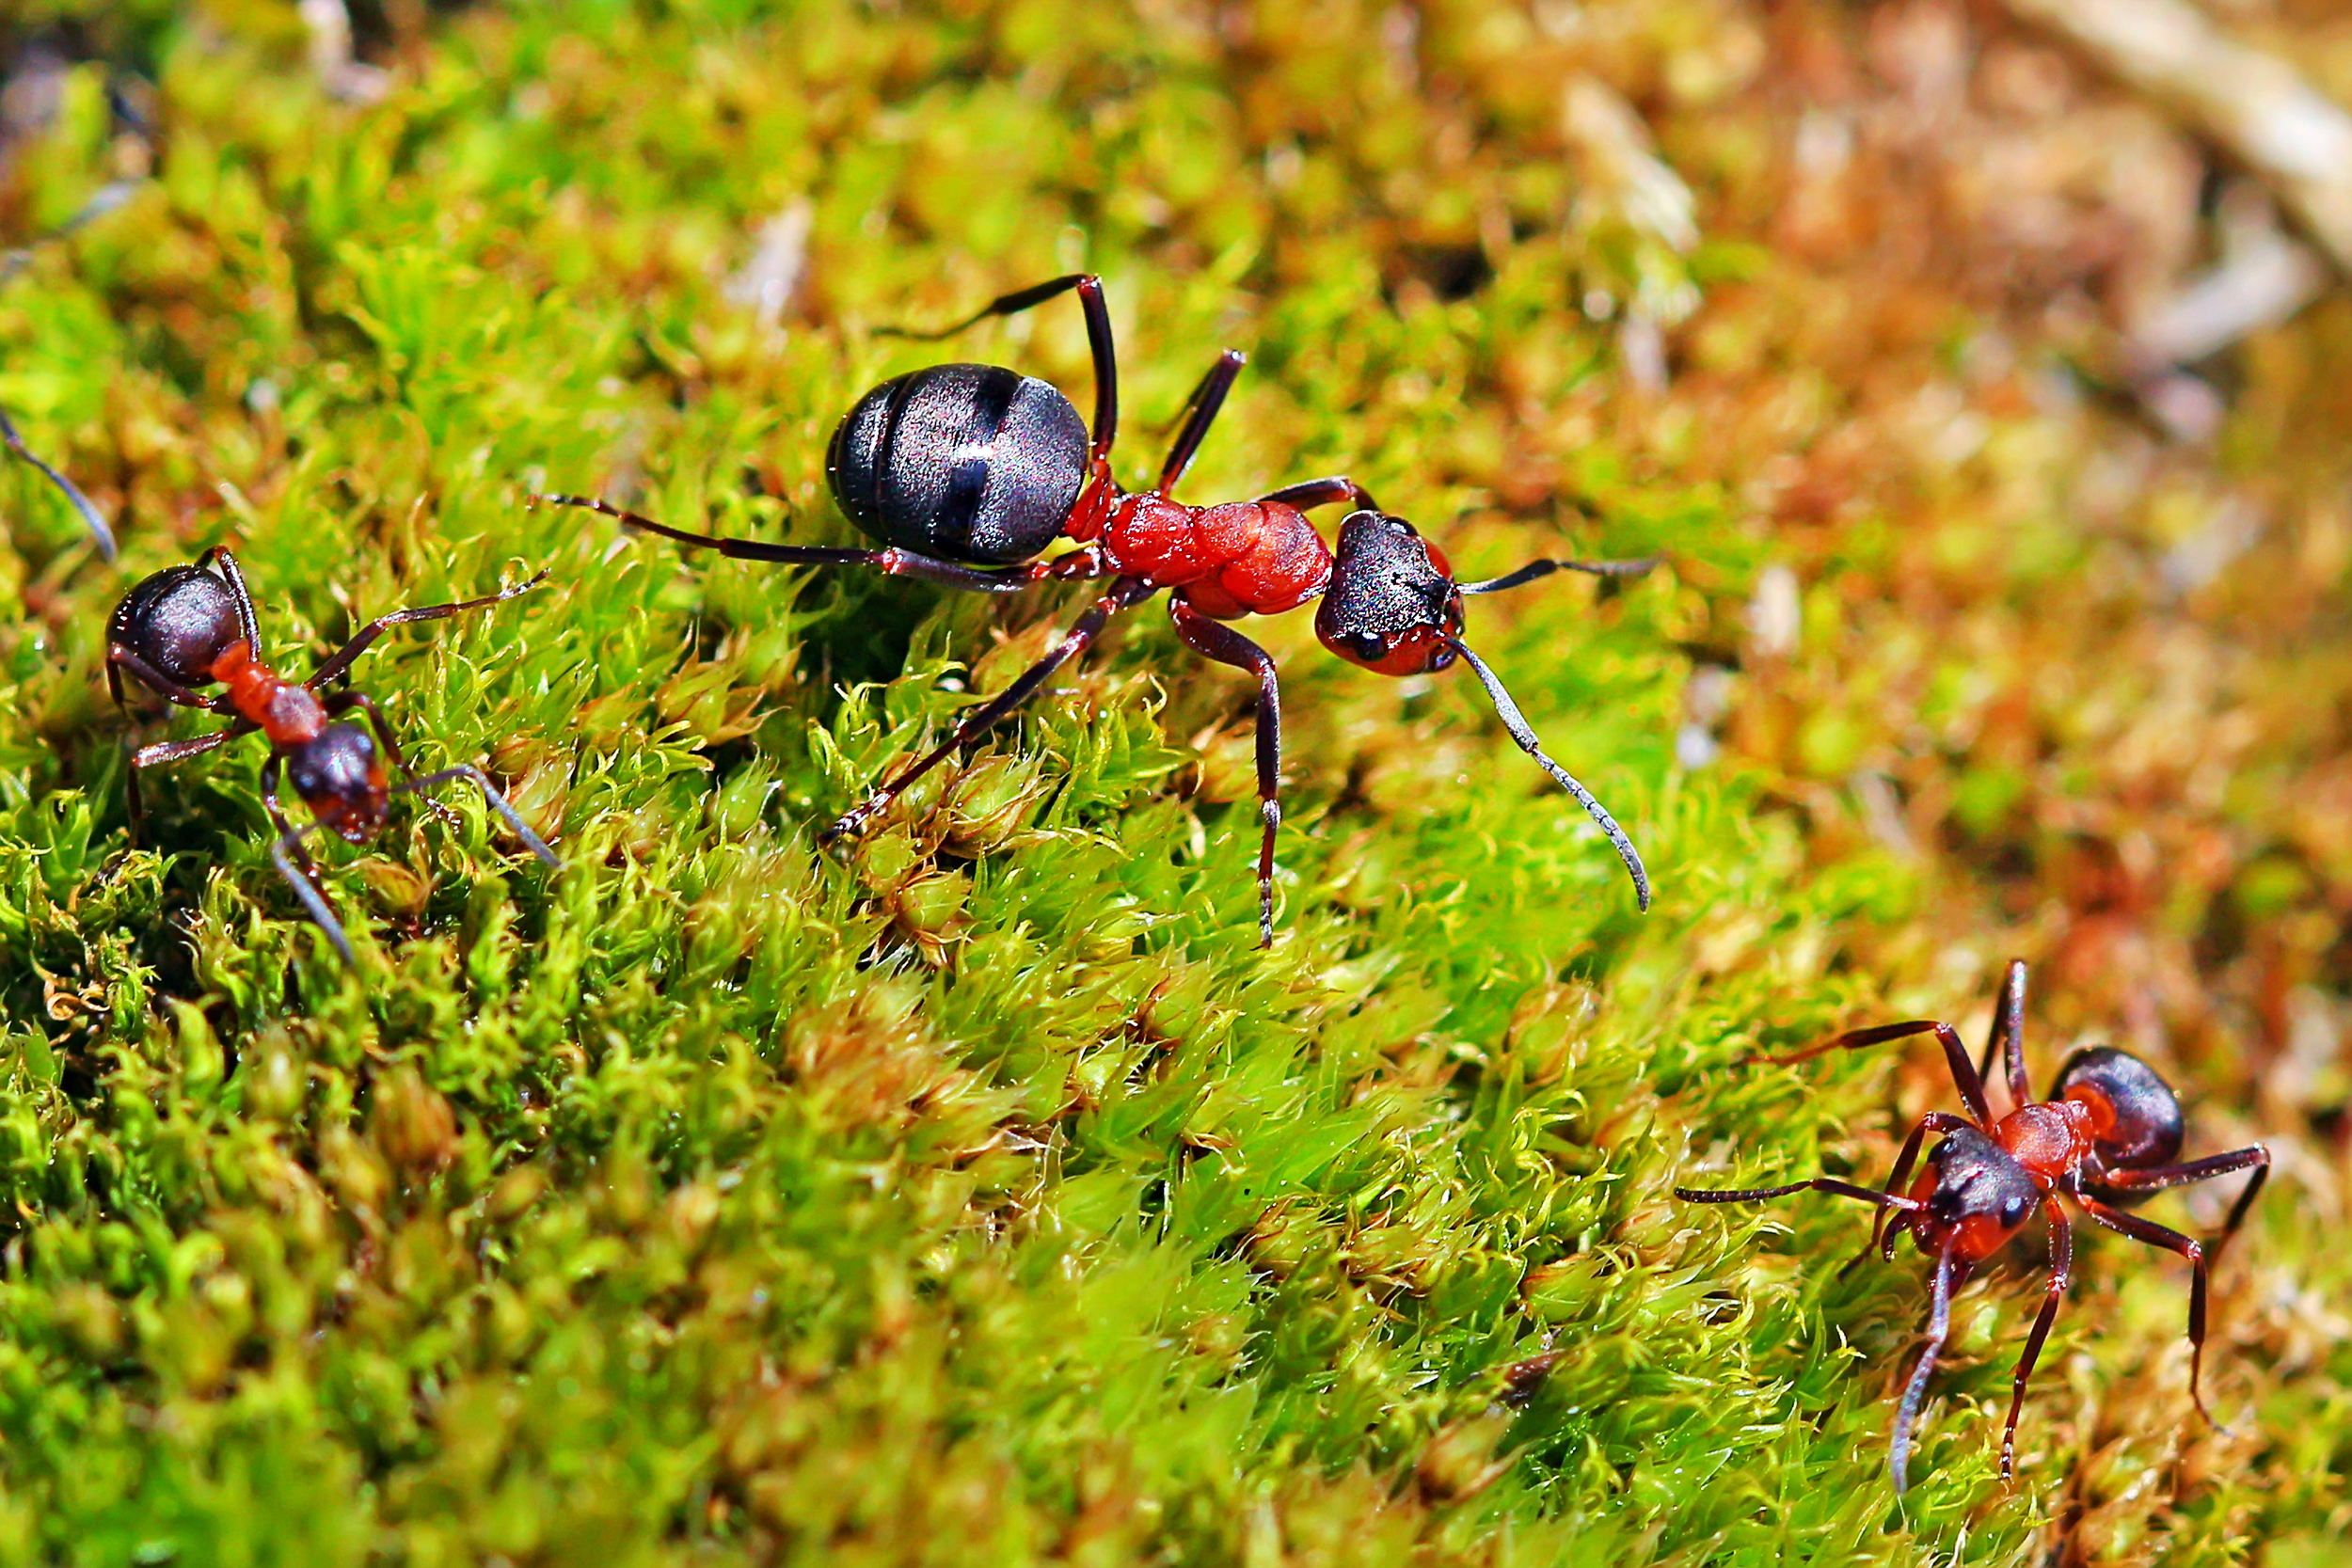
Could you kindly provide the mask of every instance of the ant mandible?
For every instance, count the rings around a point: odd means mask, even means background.
[[[2047,1101],[2033,1101],[2021,1042],[2026,968],[2023,960],[2010,962],[1981,1064],[1972,1064],[1957,1033],[1944,1022],[1914,1021],[1853,1030],[1797,1053],[1760,1059],[1783,1066],[1838,1049],[1870,1045],[1933,1032],[1969,1117],[1931,1112],[1909,1132],[1884,1192],[1824,1176],[1776,1187],[1735,1190],[1674,1189],[1677,1198],[1708,1203],[1761,1201],[1809,1189],[1852,1197],[1879,1206],[1870,1242],[1847,1268],[1877,1253],[1889,1261],[1902,1233],[1935,1261],[1927,1342],[1899,1401],[1890,1464],[1896,1493],[1905,1490],[1912,1429],[1948,1332],[1950,1298],[1979,1264],[2000,1248],[2041,1209],[2047,1222],[2051,1260],[2045,1296],[2017,1367],[2001,1447],[2001,1476],[2012,1478],[2015,1434],[2027,1382],[2071,1278],[2073,1229],[2058,1196],[2063,1194],[2098,1225],[2187,1258],[2194,1267],[2187,1332],[2192,1347],[2190,1392],[2197,1412],[2213,1425],[2200,1390],[2209,1261],[2236,1231],[2266,1180],[2270,1156],[2262,1144],[2177,1164],[2185,1131],[2178,1099],[2151,1066],[2118,1049],[2079,1050],[2060,1068]],[[2162,1190],[2250,1169],[2254,1172],[2210,1246],[2123,1211]],[[1982,1085],[1997,1048],[2004,1057],[2012,1110],[1994,1120]],[[1940,1135],[1915,1185],[1903,1190],[1926,1135]]]
[[[348,966],[358,967],[349,941],[317,885],[317,868],[301,839],[323,829],[358,845],[381,832],[390,793],[425,790],[459,779],[470,781],[534,855],[552,867],[561,862],[479,769],[464,763],[420,777],[410,768],[372,697],[348,689],[319,695],[317,688],[343,673],[388,627],[439,619],[499,604],[540,584],[548,572],[489,596],[397,611],[372,620],[300,684],[284,679],[258,659],[259,635],[254,607],[237,562],[226,547],[215,546],[189,564],[167,568],[140,581],[122,598],[109,621],[107,676],[114,699],[124,706],[123,673],[173,704],[231,716],[230,727],[204,736],[147,745],[133,752],[127,788],[132,841],[136,844],[145,818],[139,774],[148,768],[189,760],[249,733],[261,732],[273,747],[262,775],[262,801],[278,832],[271,858]],[[316,820],[297,830],[287,818],[278,796],[281,771]],[[356,708],[365,713],[376,736],[337,718]],[[447,807],[428,799],[430,808],[448,817]],[[388,779],[385,757],[402,777]]]
[[[882,550],[787,546],[685,531],[585,496],[544,495],[532,499],[595,510],[628,526],[738,559],[813,565],[861,565],[972,592],[1010,593],[1044,580],[1114,579],[1045,656],[959,724],[944,743],[892,776],[819,835],[822,842],[858,833],[911,784],[1031,698],[1054,672],[1090,645],[1111,616],[1168,589],[1176,634],[1199,655],[1256,675],[1261,687],[1255,755],[1263,832],[1257,868],[1262,947],[1273,944],[1273,848],[1279,821],[1280,693],[1272,657],[1226,621],[1289,612],[1320,596],[1315,631],[1330,653],[1363,668],[1398,677],[1442,670],[1460,658],[1476,673],[1515,741],[1580,802],[1616,849],[1646,911],[1651,888],[1635,846],[1592,794],[1548,755],[1492,669],[1462,641],[1463,597],[1514,588],[1559,571],[1636,577],[1656,562],[1539,560],[1496,579],[1457,583],[1444,555],[1347,475],[1309,480],[1240,502],[1196,506],[1171,499],[1247,358],[1226,349],[1190,395],[1155,483],[1141,494],[1122,491],[1109,468],[1119,417],[1114,344],[1101,280],[1074,274],[1007,294],[938,333],[895,333],[930,341],[1074,292],[1084,310],[1096,391],[1092,435],[1058,388],[1002,367],[958,363],[915,370],[869,390],[843,419],[829,445],[826,477],[838,506]],[[1344,500],[1357,508],[1342,522],[1336,557],[1302,513]],[[1062,536],[1080,547],[1041,561],[1038,554]]]

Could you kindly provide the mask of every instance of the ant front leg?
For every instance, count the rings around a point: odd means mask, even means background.
[[[1226,349],[1187,399],[1182,428],[1169,449],[1152,494],[1166,499],[1186,472],[1247,358],[1237,350]]]
[[[1179,596],[1170,600],[1170,612],[1180,638],[1194,650],[1210,659],[1255,673],[1261,684],[1261,700],[1256,725],[1256,764],[1262,832],[1257,875],[1260,902],[1261,948],[1273,946],[1273,876],[1276,837],[1281,817],[1279,795],[1281,741],[1279,679],[1272,657],[1246,636],[1206,615]]]
[[[2073,1230],[2069,1220],[2055,1196],[2044,1197],[2051,1260],[2044,1302],[2039,1310],[2014,1374],[2012,1397],[2004,1428],[2001,1450],[2001,1475],[2005,1481],[2013,1478],[2014,1438],[2028,1381],[2071,1279]]]
[[[530,501],[581,508],[611,517],[628,527],[692,546],[712,549],[730,559],[813,566],[858,565],[963,591],[1000,594],[1015,593],[1045,580],[1086,579],[1109,575],[1098,546],[1012,567],[984,569],[893,546],[878,549],[773,545],[753,540],[698,533],[663,524],[596,499],[564,494],[533,494]]]
[[[1092,643],[1111,615],[1141,602],[1158,590],[1156,586],[1136,578],[1121,578],[1077,620],[1066,636],[1002,692],[960,722],[944,743],[888,780],[865,800],[818,834],[820,844],[857,834],[908,786],[974,737],[996,724],[1025,704],[1052,673]]]
[[[969,316],[946,327],[928,332],[894,327],[879,328],[879,334],[926,341],[943,340],[989,318],[1016,315],[1068,292],[1076,291],[1084,312],[1096,387],[1096,404],[1090,454],[1095,470],[1101,471],[1115,442],[1119,415],[1115,347],[1101,279],[1093,274],[1066,276],[999,296]]]
[[[335,654],[321,663],[304,684],[313,689],[345,672],[386,629],[397,626],[440,619],[497,605],[536,587],[549,577],[548,568],[522,582],[493,594],[464,601],[394,611],[379,617],[365,626]]]
[[[143,836],[144,808],[140,774],[147,768],[167,766],[202,755],[255,729],[250,722],[241,720],[225,730],[200,736],[149,745],[132,752],[126,783],[130,842],[135,847]]]
[[[1989,1131],[1994,1123],[1981,1081],[1958,1034],[1948,1024],[1936,1021],[1919,1020],[1869,1027],[1848,1032],[1793,1053],[1781,1055],[1750,1055],[1741,1061],[1782,1066],[1798,1064],[1834,1050],[1859,1048],[1932,1032],[1943,1048],[1955,1086],[1979,1128]]]

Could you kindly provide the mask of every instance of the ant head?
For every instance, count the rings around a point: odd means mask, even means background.
[[[1377,673],[1402,676],[1445,669],[1457,657],[1453,642],[1463,627],[1462,595],[1445,556],[1405,520],[1367,509],[1348,515],[1341,526],[1333,573],[1316,613],[1316,633],[1327,648],[1341,658]]]
[[[165,569],[140,581],[121,599],[109,622],[109,641],[135,654],[166,677],[183,686],[203,686],[214,682],[213,667],[225,650],[245,638],[236,598],[221,578],[197,566],[184,564]]]
[[[1953,1241],[1955,1257],[1973,1263],[1995,1251],[2032,1216],[2042,1200],[2042,1191],[2026,1169],[1998,1143],[1971,1128],[1949,1132],[1930,1154],[1928,1165],[1909,1196],[1925,1206],[1910,1217],[1910,1227],[1922,1254],[1939,1249],[1947,1238]]]
[[[324,828],[355,844],[365,843],[380,831],[385,820],[389,789],[387,776],[373,740],[358,726],[339,722],[326,725],[314,738],[290,749],[287,759],[288,781]]]

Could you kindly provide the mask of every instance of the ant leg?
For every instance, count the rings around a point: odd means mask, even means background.
[[[1257,872],[1260,899],[1261,948],[1273,946],[1273,876],[1276,835],[1281,817],[1279,790],[1281,742],[1279,680],[1272,657],[1244,635],[1199,611],[1182,597],[1170,600],[1170,612],[1180,638],[1192,649],[1209,658],[1256,674],[1261,684],[1261,701],[1256,722],[1256,760],[1262,834]]]
[[[2208,1262],[2204,1247],[2198,1241],[2145,1219],[2113,1208],[2079,1189],[2073,1195],[2088,1215],[2107,1228],[2186,1258],[2194,1268],[2187,1331],[2192,1346],[2191,1397],[2196,1409],[2210,1426],[2217,1426],[2204,1404],[2201,1391],[2201,1355],[2206,1328],[2208,1283]]]
[[[1060,641],[1002,692],[961,721],[944,743],[885,782],[863,802],[818,834],[820,844],[858,833],[903,790],[973,737],[996,724],[1027,701],[1053,673],[1091,644],[1112,614],[1139,603],[1157,591],[1157,586],[1136,578],[1121,578],[1077,620]]]
[[[1078,293],[1085,316],[1096,388],[1096,404],[1090,456],[1098,467],[1106,460],[1115,439],[1119,415],[1115,351],[1110,322],[1100,278],[1093,274],[1069,275],[1000,296],[971,315],[948,326],[929,332],[892,327],[878,328],[878,334],[928,341],[945,339],[989,318],[1017,314],[1074,289]]]
[[[261,645],[257,619],[252,600],[240,567],[233,555],[225,546],[215,546],[202,552],[193,563],[198,570],[216,566],[237,607],[242,634],[255,655],[259,656]]]
[[[1345,500],[1358,510],[1380,511],[1378,504],[1369,492],[1350,477],[1340,475],[1301,482],[1255,498],[1256,504],[1281,504],[1303,510]]]
[[[2012,958],[2006,967],[2003,987],[1978,1069],[1979,1078],[1989,1081],[1995,1053],[2005,1049],[2004,1061],[2013,1109],[2033,1101],[2023,1054],[2022,1027],[2026,980],[2026,961]]]
[[[133,650],[118,644],[108,647],[108,677],[113,693],[119,705],[124,703],[119,672],[126,670],[142,684],[167,702],[179,705],[211,711],[226,711],[226,698],[199,692],[174,680],[156,670]]]
[[[117,557],[117,543],[109,526],[95,506],[69,478],[29,450],[5,410],[0,410],[0,439],[13,454],[37,469],[56,486],[79,515],[102,558],[110,564]]]
[[[1928,1132],[1944,1133],[1973,1127],[1965,1118],[1940,1112],[1925,1115],[1912,1129],[1899,1155],[1885,1188],[1892,1193],[1902,1193]],[[1891,1261],[1895,1240],[1900,1233],[1899,1229],[1889,1232],[1886,1223],[1892,1212],[1883,1210],[1874,1218],[1871,1237],[1866,1247],[1839,1270],[1839,1278],[1882,1248],[1883,1257]]]
[[[1445,643],[1468,662],[1487,693],[1502,721],[1518,745],[1577,800],[1613,846],[1634,884],[1639,910],[1645,911],[1651,901],[1651,886],[1638,851],[1616,820],[1581,784],[1541,750],[1538,738],[1492,669],[1459,639],[1448,636]]]
[[[379,617],[364,626],[342,648],[320,664],[303,685],[312,689],[342,673],[386,629],[397,626],[435,620],[493,606],[516,596],[541,584],[550,573],[546,568],[525,581],[489,595],[459,602],[399,610]]]
[[[1762,1201],[1810,1190],[1856,1198],[1891,1210],[1916,1212],[1925,1206],[1907,1196],[1871,1189],[1832,1178],[1820,1177],[1771,1188],[1726,1190],[1700,1189],[1678,1187],[1672,1189],[1676,1196],[1687,1201],[1712,1203]]]
[[[315,822],[298,830],[289,821],[279,802],[278,790],[283,758],[274,754],[262,770],[262,791],[264,807],[280,832],[270,851],[273,863],[294,890],[314,922],[332,942],[347,967],[357,972],[356,958],[340,921],[326,902],[317,881],[317,867],[300,840],[319,826]]]
[[[2270,1154],[2265,1146],[2257,1145],[2180,1164],[2101,1173],[2092,1183],[2109,1194],[2146,1194],[2251,1168],[2255,1173],[2233,1206],[2221,1231],[2210,1248],[2215,1256],[2235,1233],[2268,1178]]]
[[[596,499],[564,494],[535,494],[530,501],[584,508],[613,518],[627,526],[693,546],[713,549],[731,559],[807,565],[860,565],[967,591],[1002,594],[1020,591],[1042,580],[1104,576],[1100,550],[1093,547],[1016,566],[1002,568],[979,568],[892,546],[877,550],[780,545],[698,533],[662,524]]]
[[[1200,447],[1247,358],[1240,351],[1226,349],[1187,399],[1183,425],[1169,449],[1152,494],[1167,498],[1193,462]]]
[[[2001,1451],[2001,1475],[2005,1481],[2013,1478],[2014,1435],[2019,1421],[2027,1383],[2071,1279],[2073,1229],[2063,1209],[2053,1196],[2043,1200],[2051,1252],[2051,1265],[2043,1303],[2031,1328],[2026,1344],[2014,1373],[2012,1398],[2004,1429]]]
[[[1458,592],[1467,595],[1506,591],[1561,571],[1570,571],[1603,577],[1640,577],[1653,569],[1664,560],[1662,555],[1638,559],[1592,561],[1548,559],[1538,560],[1498,578],[1459,585]]]
[[[1993,1121],[1981,1081],[1958,1034],[1947,1024],[1935,1021],[1919,1020],[1869,1027],[1842,1034],[1796,1052],[1779,1055],[1753,1055],[1742,1058],[1742,1064],[1756,1062],[1783,1066],[1800,1063],[1834,1050],[1863,1047],[1933,1032],[1944,1050],[1955,1085],[1979,1128],[1990,1131]]]
[[[421,791],[460,779],[468,780],[482,790],[487,802],[538,859],[551,867],[562,867],[563,862],[523,820],[506,799],[479,769],[470,765],[459,764],[427,775],[412,776],[394,784],[391,791]]]
[[[1931,1305],[1927,1341],[1899,1401],[1891,1450],[1891,1468],[1894,1490],[1899,1496],[1906,1490],[1912,1432],[1924,1397],[1926,1385],[1948,1336],[1951,1295],[1970,1272],[1967,1263],[1954,1264],[1953,1243],[1947,1240],[1938,1254],[1931,1290]]]
[[[228,729],[200,736],[149,745],[132,752],[126,784],[130,842],[135,847],[143,834],[144,808],[139,774],[144,768],[170,765],[210,752],[228,741],[250,732],[256,727],[241,719]]]

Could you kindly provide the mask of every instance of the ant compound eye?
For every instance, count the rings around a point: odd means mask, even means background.
[[[1350,651],[1358,657],[1368,662],[1377,661],[1387,657],[1391,646],[1388,639],[1377,632],[1363,631],[1347,634]]]
[[[2013,1228],[2024,1224],[2033,1206],[2032,1197],[2023,1194],[2014,1194],[2006,1198],[2000,1208],[1998,1217],[2000,1225],[2005,1228]]]

